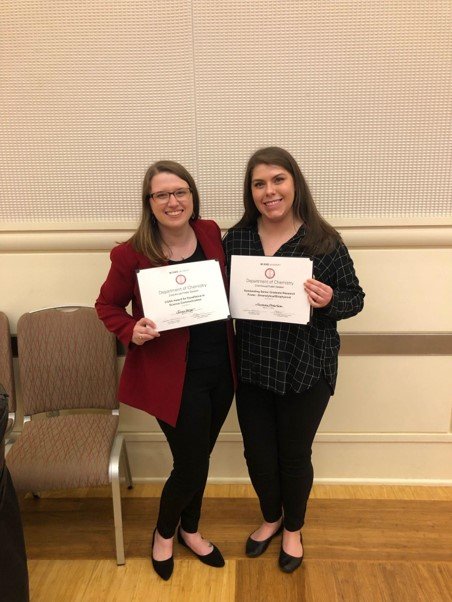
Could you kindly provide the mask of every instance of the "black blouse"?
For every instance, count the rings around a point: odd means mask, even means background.
[[[311,321],[307,325],[251,320],[236,320],[239,379],[282,395],[290,389],[298,393],[311,388],[323,375],[334,392],[337,376],[338,356],[340,341],[336,326],[337,320],[355,316],[363,307],[364,293],[355,274],[353,262],[346,247],[341,242],[332,253],[312,257],[314,277],[333,288],[333,299],[327,307],[313,310]],[[231,255],[265,255],[256,226],[245,228],[232,228],[226,235],[223,242],[230,274]],[[301,238],[306,234],[303,225],[295,235],[278,249],[274,256],[291,257],[309,257],[299,245]]]
[[[214,321],[189,327],[190,337],[187,358],[187,368],[195,368],[212,367],[223,363],[224,361],[229,362],[228,347],[226,327],[226,321]],[[207,260],[203,251],[198,241],[195,252],[191,256],[180,261],[169,261],[170,264],[177,264]]]

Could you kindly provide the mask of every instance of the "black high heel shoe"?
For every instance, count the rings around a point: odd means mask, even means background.
[[[173,555],[168,559],[160,561],[154,559],[153,554],[153,550],[155,535],[157,528],[155,528],[153,534],[151,548],[151,558],[153,567],[155,571],[160,577],[166,581],[170,578],[173,572],[174,566],[174,562]]]
[[[290,555],[283,550],[283,547],[281,543],[281,548],[279,558],[279,566],[282,571],[287,573],[291,573],[301,566],[303,560],[304,554],[304,550],[301,557],[295,557]],[[302,535],[300,532],[300,541],[303,546]]]
[[[220,568],[224,566],[225,564],[224,558],[218,548],[213,544],[211,544],[213,547],[212,551],[206,555],[199,555],[187,544],[183,538],[179,527],[177,531],[177,538],[179,543],[190,550],[200,561],[209,566]]]
[[[245,550],[247,556],[251,558],[257,557],[264,553],[268,547],[272,539],[281,533],[283,529],[283,524],[282,521],[280,525],[273,535],[266,539],[262,541],[257,541],[252,539],[251,536],[247,539]]]

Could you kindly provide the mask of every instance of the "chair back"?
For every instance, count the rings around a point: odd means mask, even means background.
[[[9,412],[16,412],[16,403],[15,390],[11,344],[9,321],[5,313],[0,312],[0,384],[2,384],[9,398]]]
[[[94,308],[81,307],[73,309],[51,308],[25,314],[20,317],[17,327],[19,366],[24,410],[24,415],[29,416],[39,413],[79,409],[116,409],[119,405],[116,396],[117,368],[116,345],[114,334],[108,332],[98,318]]]

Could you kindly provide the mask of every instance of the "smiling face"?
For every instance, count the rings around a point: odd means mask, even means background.
[[[254,202],[263,220],[268,220],[272,222],[281,222],[287,219],[292,219],[292,208],[295,196],[295,189],[293,177],[286,169],[277,165],[259,164],[253,169],[251,181],[251,191]]]
[[[188,223],[193,213],[193,196],[190,191],[186,199],[178,199],[171,193],[169,199],[163,202],[157,198],[150,198],[149,201],[152,212],[158,222],[160,227],[173,229],[184,228]],[[168,172],[161,172],[153,176],[150,182],[150,186],[149,193],[153,195],[160,192],[173,193],[182,189],[188,189],[190,184],[176,175]]]

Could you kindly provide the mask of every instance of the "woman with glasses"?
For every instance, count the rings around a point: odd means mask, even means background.
[[[239,366],[239,382],[236,397],[238,415],[244,441],[245,457],[252,482],[258,496],[263,517],[262,525],[250,535],[246,543],[246,552],[249,557],[259,557],[267,548],[272,538],[283,532],[278,566],[288,574],[300,566],[303,558],[303,547],[300,530],[303,525],[307,503],[313,480],[311,449],[313,440],[336,383],[339,336],[336,329],[337,320],[352,317],[362,309],[364,295],[354,271],[353,263],[339,234],[318,213],[306,182],[294,158],[286,151],[277,147],[259,149],[248,161],[244,184],[244,216],[225,236],[224,245],[229,267],[232,255],[248,255],[286,257],[307,257],[313,259],[313,277],[305,281],[304,287],[313,312],[309,324],[302,325],[269,321],[236,320]]]
[[[220,230],[215,222],[199,219],[199,195],[193,178],[183,166],[171,161],[158,161],[149,167],[143,181],[141,222],[132,238],[112,249],[110,270],[96,303],[98,315],[108,329],[114,333],[128,349],[121,377],[118,396],[120,401],[155,416],[169,444],[173,458],[173,469],[162,491],[157,525],[153,533],[151,554],[154,570],[166,581],[173,572],[173,539],[176,532],[179,543],[188,548],[205,564],[215,567],[224,566],[224,560],[218,548],[202,538],[198,530],[203,495],[209,467],[209,457],[231,405],[234,387],[233,334],[231,322],[220,321],[166,331],[159,333],[153,320],[144,316],[136,276],[137,270],[167,265],[214,259],[219,261],[224,276],[225,258],[221,243]],[[132,302],[130,314],[125,308]]]

